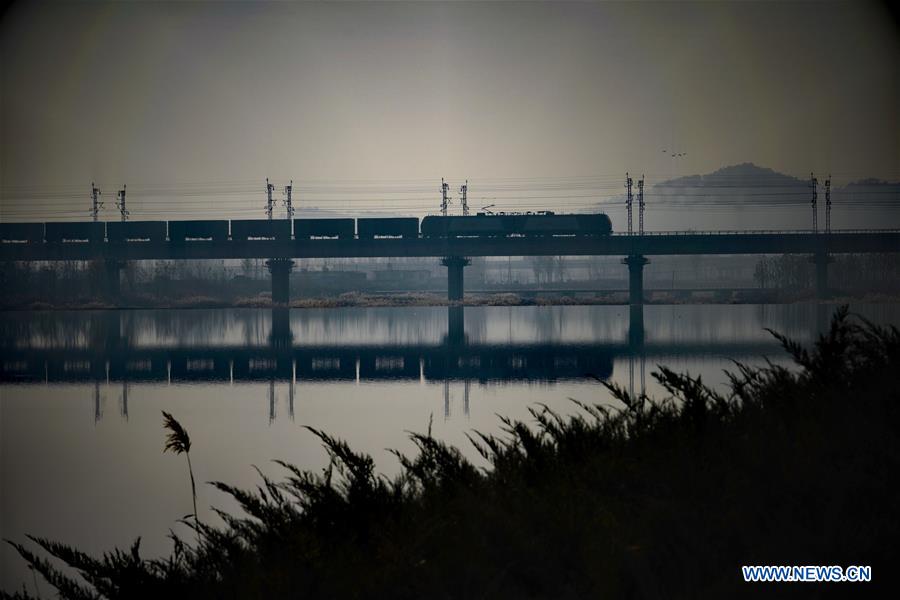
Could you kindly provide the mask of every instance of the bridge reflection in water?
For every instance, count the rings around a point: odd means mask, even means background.
[[[631,305],[627,339],[598,342],[471,342],[466,335],[464,307],[447,307],[447,333],[439,343],[320,344],[298,345],[291,328],[289,309],[273,308],[267,343],[222,345],[204,344],[134,345],[131,335],[123,335],[119,312],[98,313],[93,319],[89,339],[79,345],[44,343],[35,348],[18,345],[15,331],[2,340],[0,383],[94,383],[95,419],[103,416],[103,399],[100,384],[121,384],[119,402],[121,415],[127,419],[129,385],[137,383],[245,382],[268,383],[269,419],[275,419],[276,383],[288,382],[288,413],[292,416],[297,382],[366,382],[384,380],[403,380],[444,383],[445,414],[449,416],[451,384],[462,382],[464,411],[468,413],[468,395],[471,383],[551,382],[612,377],[614,360],[628,359],[630,388],[634,391],[635,369],[643,392],[646,357],[716,355],[735,357],[764,354],[772,350],[772,342],[645,342],[643,305]]]

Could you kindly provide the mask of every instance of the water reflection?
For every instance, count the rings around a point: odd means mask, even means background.
[[[644,326],[644,306],[641,304],[631,304],[629,307],[629,330],[628,334],[629,346],[631,350],[629,354],[629,394],[634,395],[635,391],[634,380],[635,362],[639,362],[639,393],[643,395],[646,391],[645,369],[646,357],[646,352],[644,346],[645,335]]]
[[[828,321],[832,306],[794,305],[645,306],[641,312],[622,306],[391,308],[270,311],[254,309],[91,312],[0,313],[0,504],[4,538],[24,540],[26,532],[63,540],[97,553],[141,539],[149,557],[172,552],[166,532],[192,505],[179,460],[162,452],[163,434],[160,410],[174,413],[195,439],[199,477],[251,488],[259,483],[253,463],[277,479],[284,474],[268,462],[275,457],[318,472],[328,461],[316,438],[300,429],[306,424],[347,441],[354,449],[374,456],[380,471],[392,476],[399,467],[386,448],[415,452],[404,431],[424,431],[433,416],[434,434],[482,465],[466,436],[474,430],[502,436],[497,415],[529,421],[527,409],[541,403],[564,415],[579,412],[568,398],[601,403],[611,399],[587,376],[588,372],[661,398],[665,393],[647,373],[659,363],[703,377],[704,382],[721,386],[730,359],[784,358],[784,353],[764,328],[769,327],[807,344]],[[32,578],[13,548],[2,544],[0,556],[0,587],[13,588]],[[874,323],[900,323],[898,305],[853,306]],[[222,507],[222,497],[207,486],[198,486],[201,520],[215,521],[211,506]]]
[[[421,340],[386,341],[378,343],[342,343],[331,340],[296,345],[288,309],[273,309],[269,314],[270,328],[262,344],[223,344],[209,338],[202,344],[134,344],[134,338],[123,334],[121,314],[113,312],[90,316],[78,327],[65,327],[72,337],[61,340],[57,331],[38,333],[30,345],[4,338],[1,379],[5,382],[34,383],[115,382],[160,382],[311,381],[444,380],[511,381],[552,381],[594,374],[605,378],[611,371],[611,348],[604,344],[557,341],[501,343],[470,340],[466,330],[466,316],[464,307],[448,307],[447,326],[441,342],[436,344]],[[122,389],[123,412],[127,414],[127,388]],[[190,319],[195,328],[202,319]],[[209,327],[218,326],[217,318]],[[259,330],[258,321],[251,329]]]
[[[775,341],[761,330],[773,319],[764,307],[663,307],[631,305],[625,320],[623,307],[574,307],[399,309],[322,311],[258,310],[165,311],[6,314],[0,320],[0,383],[93,383],[94,421],[103,419],[107,393],[115,394],[121,418],[128,419],[129,386],[144,383],[268,383],[269,420],[275,421],[284,382],[288,416],[293,420],[295,389],[298,382],[362,382],[416,381],[444,384],[444,417],[450,417],[451,397],[462,395],[463,414],[468,414],[470,383],[506,385],[512,383],[550,383],[594,376],[607,380],[616,362],[627,358],[629,391],[640,393],[646,389],[646,360],[709,355],[734,357],[767,355],[778,349]],[[798,319],[789,306],[778,309],[784,323],[775,327],[807,343],[827,325],[832,306],[817,305],[813,319]],[[734,310],[757,315],[756,327],[747,328],[748,318],[734,319]],[[652,332],[649,336],[644,323],[647,309],[654,315]]]

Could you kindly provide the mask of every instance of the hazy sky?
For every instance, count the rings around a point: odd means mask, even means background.
[[[2,199],[8,205],[21,190],[68,189],[86,190],[91,179],[103,183],[107,202],[121,183],[136,187],[192,182],[285,182],[371,180],[433,182],[435,193],[442,175],[452,181],[593,176],[619,180],[626,169],[655,178],[710,171],[747,160],[796,176],[832,172],[838,181],[867,177],[900,178],[900,32],[881,3],[854,2],[468,3],[33,2],[15,4],[2,20]],[[663,149],[688,153],[675,163]]]

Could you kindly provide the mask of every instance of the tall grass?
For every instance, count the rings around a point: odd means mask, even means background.
[[[257,490],[243,490],[218,481],[212,485],[238,501],[245,515],[219,512],[223,526],[195,523],[205,542],[193,549],[173,534],[174,550],[168,558],[150,560],[139,557],[139,545],[96,558],[43,538],[29,538],[43,551],[77,570],[82,579],[63,574],[45,558],[20,542],[9,543],[66,598],[143,598],[171,596],[208,598],[367,597],[417,598],[530,597],[729,597],[749,591],[739,575],[741,564],[872,564],[874,583],[856,593],[889,584],[898,558],[900,439],[900,332],[851,319],[843,308],[812,349],[775,334],[796,362],[796,370],[771,364],[758,368],[736,364],[727,393],[710,389],[697,378],[661,367],[654,375],[670,396],[661,400],[631,394],[617,385],[605,384],[620,406],[579,403],[577,415],[565,417],[543,406],[532,407],[530,423],[502,419],[503,435],[472,434],[471,439],[491,468],[477,469],[456,449],[425,433],[412,435],[416,456],[397,454],[403,469],[393,480],[377,474],[372,457],[354,452],[345,442],[312,428],[331,459],[322,471],[308,471],[280,461],[286,480],[277,482],[263,476]],[[805,583],[799,592],[819,594],[824,588]],[[797,593],[798,587],[765,588],[768,592]],[[30,598],[25,590],[10,597]]]
[[[170,451],[176,454],[185,454],[189,470],[193,505],[193,514],[198,541],[198,546],[200,542],[200,537],[199,518],[197,508],[197,499],[196,486],[190,456],[191,441],[188,433],[178,421],[169,413],[162,411],[164,422],[164,428],[168,430],[164,451]]]

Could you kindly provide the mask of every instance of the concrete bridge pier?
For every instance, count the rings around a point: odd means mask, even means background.
[[[465,343],[464,311],[464,306],[448,306],[448,332],[446,342],[451,345],[459,345]]]
[[[269,259],[265,263],[271,275],[272,289],[272,300],[273,304],[288,304],[290,301],[290,274],[294,266],[293,260],[280,258],[276,259]]]
[[[281,349],[290,348],[292,343],[293,337],[290,325],[290,317],[289,308],[285,306],[280,306],[271,308],[271,316],[272,322],[269,340],[272,347],[276,349]]]
[[[816,297],[821,300],[829,298],[828,281],[828,264],[834,262],[834,258],[823,251],[814,255],[811,259],[815,266],[815,277]]]
[[[644,255],[630,255],[621,261],[629,267],[629,303],[632,305],[644,304],[643,277],[643,270],[645,265],[650,262]]]
[[[453,301],[462,301],[464,296],[464,268],[471,263],[470,259],[461,257],[454,256],[441,259],[441,265],[448,268],[448,300]]]

